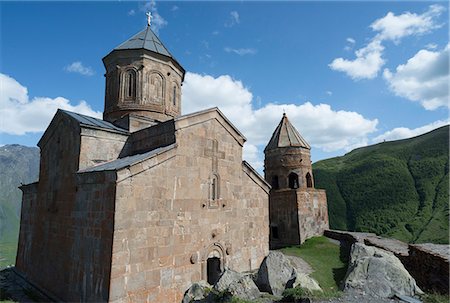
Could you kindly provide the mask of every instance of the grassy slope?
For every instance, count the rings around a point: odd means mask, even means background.
[[[314,164],[315,182],[317,188],[325,188],[327,192],[331,228],[370,232],[393,237],[407,242],[420,243],[426,242],[443,243],[448,243],[448,233],[449,229],[448,218],[449,165],[448,161],[449,149],[449,127],[445,126],[423,135],[409,139],[382,143],[354,150],[344,156],[321,161]]]
[[[314,271],[311,275],[319,284],[324,291],[326,296],[333,296],[339,291],[339,287],[345,276],[347,270],[348,260],[342,259],[339,245],[333,243],[324,237],[315,237],[307,240],[300,246],[287,247],[281,250],[284,254],[298,256],[305,260],[313,269]]]

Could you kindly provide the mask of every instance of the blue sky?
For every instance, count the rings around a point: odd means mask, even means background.
[[[449,79],[448,54],[448,2],[282,2],[145,2],[125,1],[87,2],[1,2],[1,52],[0,145],[16,143],[32,146],[36,144],[58,107],[100,117],[104,100],[104,69],[101,59],[115,47],[145,27],[147,10],[153,11],[152,27],[169,50],[188,72],[183,86],[182,109],[185,113],[217,105],[243,133],[248,139],[243,155],[261,171],[264,147],[284,111],[313,148],[313,161],[344,154],[355,147],[417,135],[448,123],[448,83]]]

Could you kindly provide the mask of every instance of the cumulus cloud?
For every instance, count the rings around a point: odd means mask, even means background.
[[[183,113],[189,113],[203,109],[217,106],[230,120],[247,137],[248,141],[244,150],[244,158],[258,169],[262,168],[262,150],[268,142],[273,131],[281,119],[284,110],[287,114],[290,120],[310,144],[325,151],[350,150],[358,146],[367,145],[368,141],[367,136],[376,131],[377,119],[371,120],[364,117],[360,113],[333,109],[329,104],[319,104],[315,105],[309,102],[300,105],[294,104],[268,104],[256,110],[252,106],[253,96],[249,89],[241,82],[227,75],[216,77],[188,72],[185,77],[183,88]]]
[[[383,75],[388,84],[390,89],[397,95],[413,101],[419,102],[426,110],[434,110],[440,107],[449,107],[449,57],[450,43],[442,51],[432,51],[423,49],[418,52],[404,64],[400,65],[392,72],[388,69],[385,69]]]
[[[127,15],[130,16],[134,16],[136,12],[134,9],[130,9],[132,10],[128,11]]]
[[[101,118],[102,113],[94,111],[85,101],[80,101],[77,105],[73,105],[70,101],[62,97],[53,98],[43,97],[36,97],[30,100],[27,88],[22,85],[12,77],[0,73],[0,117],[0,133],[5,133],[15,135],[22,135],[26,133],[32,133],[41,132],[45,130],[58,108],[84,114],[95,117]]]
[[[384,48],[381,44],[381,40],[374,40],[365,47],[360,49],[355,52],[356,59],[352,60],[348,60],[343,58],[337,58],[332,61],[329,65],[331,69],[338,71],[344,72],[354,80],[367,79],[371,79],[376,77],[380,68],[384,65],[385,61],[382,57],[382,55]]]
[[[91,67],[85,66],[83,65],[81,61],[76,61],[70,64],[65,67],[64,68],[65,71],[73,73],[78,73],[85,76],[90,76],[94,75],[94,71]]]
[[[429,124],[413,129],[402,127],[395,128],[382,134],[378,136],[373,139],[373,143],[380,143],[378,142],[397,140],[409,138],[423,134],[433,130],[442,126],[450,124],[450,120],[442,121],[444,120],[439,120]]]
[[[141,11],[150,11],[151,13],[151,28],[155,33],[155,34],[159,35],[159,30],[165,27],[168,23],[158,12],[157,6],[155,0],[151,0],[150,2],[146,2],[144,6],[142,6]]]
[[[347,42],[351,44],[355,44],[356,41],[354,41],[356,40],[350,37],[349,36],[346,40]]]
[[[252,55],[256,54],[257,50],[252,48],[242,48],[234,49],[236,48],[225,47],[224,50],[229,53],[234,53],[241,56],[248,55]]]
[[[427,33],[436,28],[437,28],[443,25],[436,24],[436,18],[440,16],[445,9],[442,5],[430,5],[428,10],[422,14],[418,15],[414,13],[406,12],[397,16],[393,12],[388,12],[387,15],[373,22],[370,26],[374,31],[378,32],[378,38],[384,40],[391,40],[398,43],[401,38],[412,35],[419,35]]]
[[[224,25],[226,26],[224,27],[233,27],[235,25],[240,23],[240,17],[238,12],[236,11],[231,11],[229,17],[229,18]]]
[[[355,51],[355,59],[336,58],[328,65],[331,69],[345,73],[354,80],[367,79],[372,79],[376,77],[386,61],[383,59],[384,47],[382,43],[387,40],[393,41],[394,43],[398,44],[402,38],[413,35],[420,35],[428,33],[443,25],[435,23],[437,19],[445,9],[442,5],[430,5],[427,11],[420,15],[408,12],[399,15],[389,12],[383,17],[374,21],[370,26],[376,34],[366,46]],[[347,41],[353,45],[352,38],[347,38]],[[350,51],[350,46],[345,48]]]

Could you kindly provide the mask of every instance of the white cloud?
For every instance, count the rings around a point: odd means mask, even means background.
[[[423,126],[413,129],[402,127],[395,128],[382,134],[378,136],[373,139],[373,143],[380,143],[378,142],[397,140],[409,138],[423,134],[450,123],[449,119],[445,121],[439,120]]]
[[[445,9],[442,5],[430,5],[428,10],[425,13],[418,15],[414,13],[406,12],[397,16],[393,13],[389,12],[382,18],[375,20],[370,26],[374,31],[378,32],[378,38],[384,40],[391,40],[398,43],[401,38],[412,35],[419,35],[427,33],[436,28],[440,27],[441,25],[436,24],[436,18],[440,16]]]
[[[400,15],[389,12],[382,18],[375,20],[370,26],[376,34],[365,47],[355,51],[356,59],[335,58],[328,66],[334,70],[344,72],[354,80],[367,79],[372,79],[376,77],[386,61],[383,59],[384,47],[381,43],[386,40],[391,40],[398,44],[402,38],[413,35],[421,35],[429,32],[436,28],[443,26],[436,23],[437,19],[445,9],[440,5],[430,5],[427,11],[420,15],[414,13],[406,12]],[[353,45],[355,41],[351,37],[346,40]],[[346,45],[345,50],[349,51],[351,47]]]
[[[229,53],[233,53],[237,54],[241,56],[246,55],[253,55],[257,53],[257,50],[252,48],[242,48],[234,49],[236,48],[225,47],[224,50]]]
[[[155,33],[155,34],[159,35],[159,30],[167,26],[168,22],[158,13],[157,6],[155,0],[151,0],[150,2],[146,2],[144,6],[141,7],[141,11],[150,11],[151,13],[151,28]]]
[[[347,42],[351,44],[355,44],[356,41],[354,41],[356,40],[350,37],[349,36],[346,40]]]
[[[229,18],[225,24],[223,25],[226,27],[233,27],[235,25],[240,23],[240,17],[238,12],[236,11],[231,11],[230,14]]]
[[[397,66],[396,70],[392,72],[388,69],[384,70],[383,76],[388,83],[391,90],[397,95],[420,103],[426,110],[434,110],[440,107],[449,107],[449,56],[450,44],[440,51],[421,50],[418,52],[404,64]]]
[[[284,110],[287,114],[289,119],[312,146],[317,147],[325,151],[349,150],[358,146],[367,145],[368,135],[374,132],[378,123],[378,119],[370,120],[355,112],[341,110],[337,111],[326,104],[313,105],[310,101],[300,105],[292,104],[268,104],[261,108],[255,110],[252,106],[253,96],[249,89],[244,86],[242,82],[234,79],[227,75],[223,75],[216,78],[208,75],[201,75],[189,72],[185,75],[185,81],[183,87],[183,114],[217,106],[248,139],[244,152],[244,158],[259,170],[262,166],[262,150],[269,140],[272,133],[281,119]]]
[[[64,68],[65,71],[73,73],[78,73],[82,75],[89,76],[90,76],[94,75],[94,71],[91,67],[85,66],[83,65],[81,61],[76,61],[70,64],[65,67]]]
[[[333,92],[331,91],[327,91],[325,92],[328,96],[332,96],[333,94]]]
[[[127,15],[128,13],[128,16],[134,16],[136,12],[135,11],[134,9],[130,9],[132,10],[128,11]]]
[[[171,9],[171,11],[175,11],[179,10],[179,7],[177,5],[173,5]]]
[[[436,49],[438,46],[438,45],[434,43],[430,43],[426,45],[425,48],[432,50]]]
[[[32,133],[41,132],[45,130],[58,108],[84,114],[95,117],[101,118],[102,113],[94,111],[85,101],[81,101],[76,105],[72,105],[69,100],[62,97],[53,98],[41,97],[36,97],[31,100],[29,98],[27,88],[22,85],[13,78],[1,73],[0,74],[0,117],[0,133],[5,133],[15,135],[22,135],[26,133]]]
[[[355,52],[356,59],[352,60],[348,60],[343,58],[337,58],[332,61],[329,65],[331,69],[338,71],[344,72],[354,80],[367,79],[371,79],[376,77],[380,68],[384,65],[385,61],[382,57],[382,55],[384,48],[381,44],[381,40],[374,40],[365,47],[360,49]]]

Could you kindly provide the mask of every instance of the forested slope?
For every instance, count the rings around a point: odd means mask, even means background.
[[[320,161],[313,165],[316,187],[326,189],[327,193],[330,222],[330,228],[357,231],[371,232],[396,238],[407,242],[418,243],[428,242],[439,243],[448,243],[449,227],[449,126],[445,126],[420,136],[409,139],[381,143],[374,145],[356,149],[344,156]]]

